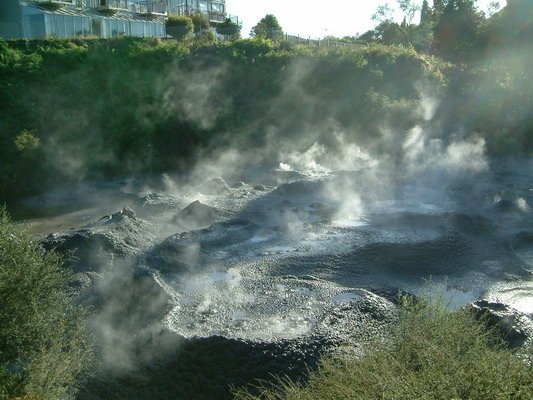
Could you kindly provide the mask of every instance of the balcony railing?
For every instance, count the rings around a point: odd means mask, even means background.
[[[133,5],[133,11],[143,16],[152,17],[167,16],[167,1],[155,1],[142,1],[137,3]]]
[[[179,5],[168,11],[174,14],[188,16],[186,15],[202,14],[208,17],[209,21],[215,23],[221,23],[225,21],[228,16],[224,11],[219,11],[214,9],[208,10],[202,9],[197,7],[193,4],[194,5]]]
[[[209,18],[210,22],[221,23],[225,21],[227,17],[225,13],[216,11],[212,11],[210,12],[209,13]]]
[[[106,13],[113,14],[119,11],[127,11],[129,7],[129,0],[98,0],[97,7],[98,11]]]
[[[34,2],[39,4],[40,6],[45,7],[49,9],[56,10],[65,6],[72,5],[76,5],[75,0],[34,0]]]

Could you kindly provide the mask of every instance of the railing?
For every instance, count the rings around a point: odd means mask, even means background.
[[[302,45],[306,45],[318,47],[333,48],[357,48],[364,47],[364,44],[356,42],[345,42],[337,40],[333,38],[329,38],[327,37],[319,39],[315,39],[298,35],[294,35],[285,33],[284,36],[284,41],[290,43]]]
[[[39,3],[56,3],[63,4],[61,3],[70,4],[75,4],[75,0],[33,0],[34,2]]]
[[[38,3],[42,5],[49,5],[54,6],[61,7],[65,5],[72,5],[76,4],[76,0],[33,0],[33,2]]]
[[[167,16],[167,2],[159,0],[157,1],[151,1],[142,1],[132,5],[132,11],[142,15]]]
[[[186,3],[178,5],[167,11],[171,13],[176,14],[182,16],[188,16],[196,14],[202,14],[208,17],[209,21],[217,23],[221,23],[225,21],[228,16],[223,9],[218,10],[211,6],[209,10],[198,6],[194,1],[193,4]],[[222,5],[224,2],[219,1]],[[233,16],[232,20],[236,18]]]
[[[226,18],[227,18],[225,13],[216,11],[212,11],[210,12],[209,13],[209,20],[212,22],[224,22]]]
[[[98,1],[97,5],[99,9],[104,10],[128,10],[129,8],[129,3],[131,3],[127,0],[98,0]]]

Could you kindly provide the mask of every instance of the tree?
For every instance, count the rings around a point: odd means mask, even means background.
[[[233,21],[232,22],[230,18],[226,18],[224,22],[217,25],[216,28],[217,33],[226,37],[227,38],[238,38],[240,35],[241,26]]]
[[[208,30],[210,28],[210,24],[209,20],[204,14],[200,13],[196,13],[191,15],[190,16],[190,17],[193,23],[195,35],[199,35],[204,31]]]
[[[273,40],[278,40],[282,39],[284,35],[283,30],[275,16],[271,14],[268,14],[260,20],[252,29],[250,33],[252,36],[270,39]]]
[[[515,0],[509,3],[501,10],[490,18],[488,30],[489,40],[493,44],[498,44],[502,46],[514,47],[519,46],[526,46],[527,52],[531,55],[531,38],[533,35],[533,2],[526,0]]]
[[[192,19],[187,16],[169,16],[165,23],[166,29],[167,34],[177,39],[181,40],[186,38],[190,36],[194,28],[194,24]]]
[[[393,20],[393,9],[387,4],[382,4],[377,7],[376,12],[372,15],[371,19],[376,22],[380,23],[387,22],[392,22]]]
[[[61,260],[54,252],[45,253],[23,231],[11,224],[4,207],[0,210],[0,399],[30,399],[51,400],[71,398],[79,381],[88,370],[91,353],[91,347],[87,338],[85,327],[86,311],[83,307],[76,305],[69,287],[72,275],[62,264]]]
[[[443,57],[455,61],[465,61],[478,53],[481,47],[480,39],[482,36],[485,25],[485,19],[482,13],[478,11],[475,5],[475,0],[448,0],[440,17],[434,28],[434,42],[437,53]]]
[[[410,27],[404,26],[391,21],[385,20],[378,25],[372,30],[366,32],[358,37],[358,42],[369,43],[380,43],[388,45],[409,44],[410,38],[409,33]]]
[[[420,9],[420,7],[411,0],[397,0],[399,8],[403,12],[404,16],[404,20],[406,21],[406,25],[411,23],[415,15]]]
[[[444,10],[445,4],[444,5],[444,0],[433,0],[433,10],[434,16],[437,20],[440,15],[441,15]]]
[[[427,24],[431,22],[431,13],[427,0],[424,0],[421,8],[420,25],[422,25]]]

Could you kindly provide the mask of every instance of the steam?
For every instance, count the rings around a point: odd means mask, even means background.
[[[419,173],[430,169],[437,170],[444,170],[452,173],[471,172],[477,173],[485,171],[489,168],[485,155],[485,140],[482,138],[474,138],[470,140],[453,142],[446,146],[441,139],[433,138],[428,137],[427,131],[418,125],[409,132],[403,145],[403,149],[405,156],[404,160],[407,164],[408,168],[411,173]]]
[[[316,142],[310,147],[302,152],[298,151],[292,152],[284,156],[280,156],[289,163],[280,162],[280,169],[287,171],[294,170],[304,172],[312,176],[322,176],[335,171],[356,171],[365,168],[371,168],[376,167],[378,161],[372,158],[370,154],[362,149],[355,143],[347,140],[346,135],[342,133],[334,131],[332,134],[332,144],[327,145]]]
[[[223,94],[223,84],[229,72],[229,66],[223,64],[218,66],[199,65],[190,70],[186,70],[177,66],[170,67],[159,83],[157,88],[156,99],[162,99],[161,104],[155,104],[161,117],[165,118],[177,116],[182,120],[189,122],[203,129],[211,129],[219,119],[227,114],[232,109],[228,97]]]
[[[201,192],[202,185],[212,185],[211,178],[222,178],[223,184],[245,182],[242,191],[231,191],[231,211],[236,214],[247,206],[246,202],[266,196],[278,185],[296,181],[323,182],[320,205],[312,198],[301,197],[300,204],[291,204],[266,215],[264,230],[250,233],[250,242],[266,242],[281,235],[294,242],[323,234],[314,232],[313,207],[320,208],[335,227],[357,227],[365,225],[372,214],[407,203],[415,210],[449,201],[448,187],[456,181],[471,180],[490,172],[485,131],[473,132],[458,121],[452,129],[440,119],[444,101],[424,82],[417,82],[418,97],[402,115],[408,124],[398,124],[393,112],[385,107],[369,134],[358,121],[341,121],[351,103],[346,96],[335,102],[324,102],[321,92],[310,92],[307,81],[317,75],[312,61],[298,60],[289,63],[284,69],[282,89],[257,119],[245,122],[238,132],[221,131],[215,145],[197,151],[195,163],[188,166],[186,175],[163,175],[158,185],[146,185],[141,191],[162,193],[178,198],[183,206],[196,200],[211,206],[219,206],[220,195]],[[206,255],[199,240],[193,237],[184,244],[180,242],[180,254],[170,254],[169,258],[181,275],[172,282],[139,273],[135,265],[118,263],[96,284],[95,297],[103,299],[91,324],[99,340],[104,364],[111,371],[128,371],[158,355],[140,349],[131,332],[150,332],[153,336],[165,329],[153,321],[165,319],[165,323],[178,333],[202,334],[202,326],[186,326],[196,322],[186,311],[202,315],[212,323],[209,333],[228,334],[245,331],[248,312],[258,305],[267,316],[249,320],[265,330],[256,329],[257,337],[262,339],[286,335],[293,337],[303,334],[309,327],[309,321],[299,320],[298,309],[287,318],[281,311],[270,309],[267,301],[259,299],[248,285],[249,276],[236,266],[226,271],[205,271],[204,266],[220,257],[221,262],[232,258],[227,254],[212,252]],[[199,64],[187,67],[174,65],[167,68],[154,89],[154,103],[139,105],[139,117],[147,129],[154,127],[160,118],[181,121],[205,130],[214,129],[219,121],[233,112],[235,106],[224,93],[231,71],[230,65]],[[59,169],[83,176],[87,167],[81,148],[50,140],[47,149]],[[303,299],[308,295],[299,287],[274,282],[267,289],[271,295]],[[167,220],[161,223],[161,238],[177,233],[180,228]],[[532,212],[526,198],[512,199],[522,213]],[[234,332],[216,332],[228,320],[234,321]],[[259,145],[243,141],[242,137],[251,134],[262,137]],[[99,156],[102,162],[112,158],[111,151],[102,151]],[[254,184],[264,184],[264,191],[253,191]],[[528,68],[518,58],[516,68]],[[166,314],[168,303],[175,307],[170,314]],[[327,297],[311,299],[319,303]],[[217,319],[217,313],[229,314]],[[69,126],[65,130],[74,131],[75,127]],[[221,311],[220,304],[229,308]]]

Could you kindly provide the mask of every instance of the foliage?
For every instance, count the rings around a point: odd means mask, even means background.
[[[422,6],[421,5],[420,25],[422,25],[430,23],[431,19],[431,12],[427,0],[424,0]]]
[[[225,36],[227,38],[237,39],[240,35],[241,26],[233,21],[232,22],[230,18],[226,18],[226,20],[216,26],[216,30],[218,34]]]
[[[250,32],[251,36],[269,39],[274,40],[281,40],[284,35],[283,30],[275,16],[271,14],[267,14],[254,26]]]
[[[477,52],[482,46],[480,41],[483,35],[484,25],[484,18],[481,12],[478,11],[475,5],[475,0],[448,0],[434,28],[434,42],[437,53],[448,59],[455,61],[464,61],[469,59],[478,55]]]
[[[11,224],[4,208],[0,208],[0,302],[2,306],[0,313],[0,399],[27,398],[50,399],[69,398],[88,368],[91,352],[84,325],[87,311],[83,308],[74,304],[69,287],[72,274],[62,266],[61,259],[54,253],[44,253],[29,237],[25,232]]]
[[[32,151],[38,148],[39,144],[39,140],[33,133],[26,130],[23,130],[19,135],[15,137],[14,142],[15,146],[19,151],[23,152],[27,152]]]
[[[190,17],[193,23],[194,27],[194,33],[198,35],[199,34],[204,31],[209,29],[210,28],[210,24],[209,20],[204,14],[200,13],[194,13],[196,14],[191,14]]]
[[[404,297],[402,301],[402,316],[393,334],[391,343],[378,343],[361,358],[336,360],[326,359],[317,372],[312,373],[306,385],[282,380],[278,387],[273,389],[265,388],[258,397],[243,392],[237,393],[236,398],[242,400],[262,399],[266,400],[359,399],[529,399],[533,382],[533,369],[504,347],[500,339],[481,322],[477,320],[467,310],[449,312],[442,301],[425,301]]]
[[[195,27],[192,18],[187,16],[169,16],[165,23],[167,34],[168,34],[178,39],[184,39],[189,37]]]

